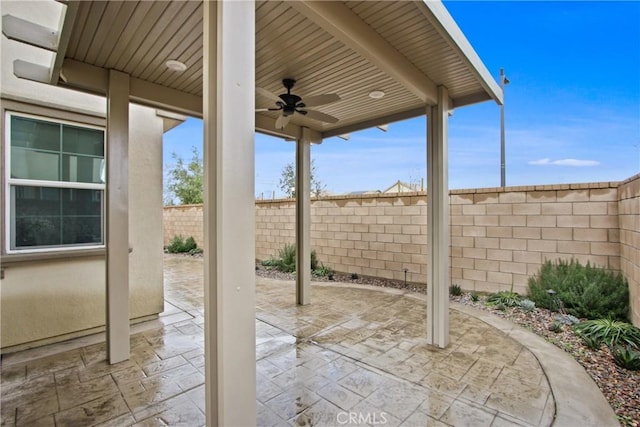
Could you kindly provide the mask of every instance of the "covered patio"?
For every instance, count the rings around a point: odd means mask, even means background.
[[[451,345],[445,350],[434,349],[425,342],[424,295],[389,289],[343,284],[316,284],[311,288],[314,305],[295,306],[295,283],[257,277],[256,330],[257,418],[251,425],[267,426],[294,425],[375,425],[412,426],[439,425],[508,426],[589,425],[611,425],[613,415],[606,401],[581,367],[559,349],[508,322],[459,305],[451,309]],[[157,320],[133,326],[131,359],[115,364],[108,364],[103,334],[7,355],[2,362],[2,425],[70,425],[133,426],[170,425],[197,426],[205,424],[204,325],[202,258],[171,256],[165,257],[166,311]]]
[[[311,294],[309,265],[310,251],[310,144],[321,143],[323,139],[426,114],[427,118],[428,262],[428,293],[425,308],[415,318],[427,321],[420,333],[425,344],[451,351],[448,301],[449,269],[447,149],[447,120],[455,108],[488,100],[502,103],[502,91],[441,2],[250,2],[160,2],[128,1],[94,2],[64,1],[60,28],[48,28],[30,21],[28,16],[3,17],[3,32],[6,37],[54,52],[50,65],[17,59],[12,70],[17,77],[106,96],[107,101],[106,272],[107,338],[106,359],[112,364],[134,359],[136,342],[129,324],[129,146],[128,123],[130,102],[204,119],[205,212],[204,307],[204,378],[208,425],[251,425],[256,418],[255,397],[256,289],[254,283],[254,130],[296,141],[297,217],[296,234],[298,269],[295,300],[287,301],[291,310],[312,303],[310,310],[317,309]],[[284,78],[297,79],[296,91],[304,96],[337,95],[340,100],[321,107],[315,117],[336,118],[319,122],[310,115],[294,114],[284,127],[280,111],[253,112],[267,100],[256,97],[256,87],[278,94]]]

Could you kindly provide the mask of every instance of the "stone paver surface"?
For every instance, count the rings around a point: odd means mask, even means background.
[[[294,283],[257,278],[256,337],[257,401],[257,426],[302,425],[477,426],[550,426],[554,415],[554,403],[548,382],[535,356],[501,331],[456,310],[450,312],[451,344],[447,349],[436,349],[425,344],[425,299],[397,291],[383,292],[362,288],[317,285],[312,287],[312,305],[296,306]],[[170,310],[157,322],[131,336],[132,359],[112,366],[105,362],[105,345],[101,342],[59,352],[59,345],[2,356],[1,407],[2,425],[65,425],[142,426],[171,425],[204,426],[204,380],[202,259],[165,257],[165,293]]]

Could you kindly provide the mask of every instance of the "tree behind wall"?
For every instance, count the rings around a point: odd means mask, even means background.
[[[199,204],[203,203],[203,162],[198,153],[196,147],[192,147],[192,158],[187,164],[176,153],[172,153],[172,157],[175,161],[175,165],[168,170],[168,175],[167,194],[165,197],[165,204],[172,205],[176,203],[180,205],[191,204]]]
[[[279,183],[280,188],[288,198],[295,198],[295,179],[296,181],[295,167],[293,163],[288,163],[281,172],[281,177]],[[316,197],[320,197],[327,186],[316,178],[317,168],[312,158],[311,162],[310,175],[310,180],[311,194]]]

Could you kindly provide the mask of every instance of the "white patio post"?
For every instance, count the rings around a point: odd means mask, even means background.
[[[256,424],[255,305],[255,270],[254,130],[255,64],[255,5],[253,1],[204,1],[203,6],[204,19],[203,38],[204,197],[205,380],[206,416],[208,426],[247,426]]]
[[[106,236],[107,255],[106,260],[106,325],[107,357],[110,365],[129,359],[130,355],[129,290],[129,223],[128,184],[129,94],[129,75],[110,69],[108,79],[107,102],[107,160],[106,209],[107,213]]]
[[[311,190],[310,181],[310,148],[311,142],[308,128],[302,128],[302,135],[296,140],[296,178],[295,185],[296,213],[296,266],[297,270],[296,275],[297,304],[302,305],[306,305],[310,303],[310,284],[311,276],[310,259],[311,255],[310,240],[310,228],[311,224],[310,207],[310,194]]]
[[[427,221],[428,259],[427,282],[427,340],[429,344],[444,348],[448,345],[449,341],[449,205],[448,178],[448,124],[449,100],[448,91],[444,86],[438,86],[438,104],[428,107],[427,116]]]

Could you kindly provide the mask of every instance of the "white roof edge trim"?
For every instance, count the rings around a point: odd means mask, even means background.
[[[424,0],[420,3],[417,3],[418,7],[431,22],[443,38],[448,42],[451,47],[459,52],[467,64],[473,71],[490,97],[499,105],[503,105],[503,93],[500,87],[482,61],[444,5],[440,0]]]

